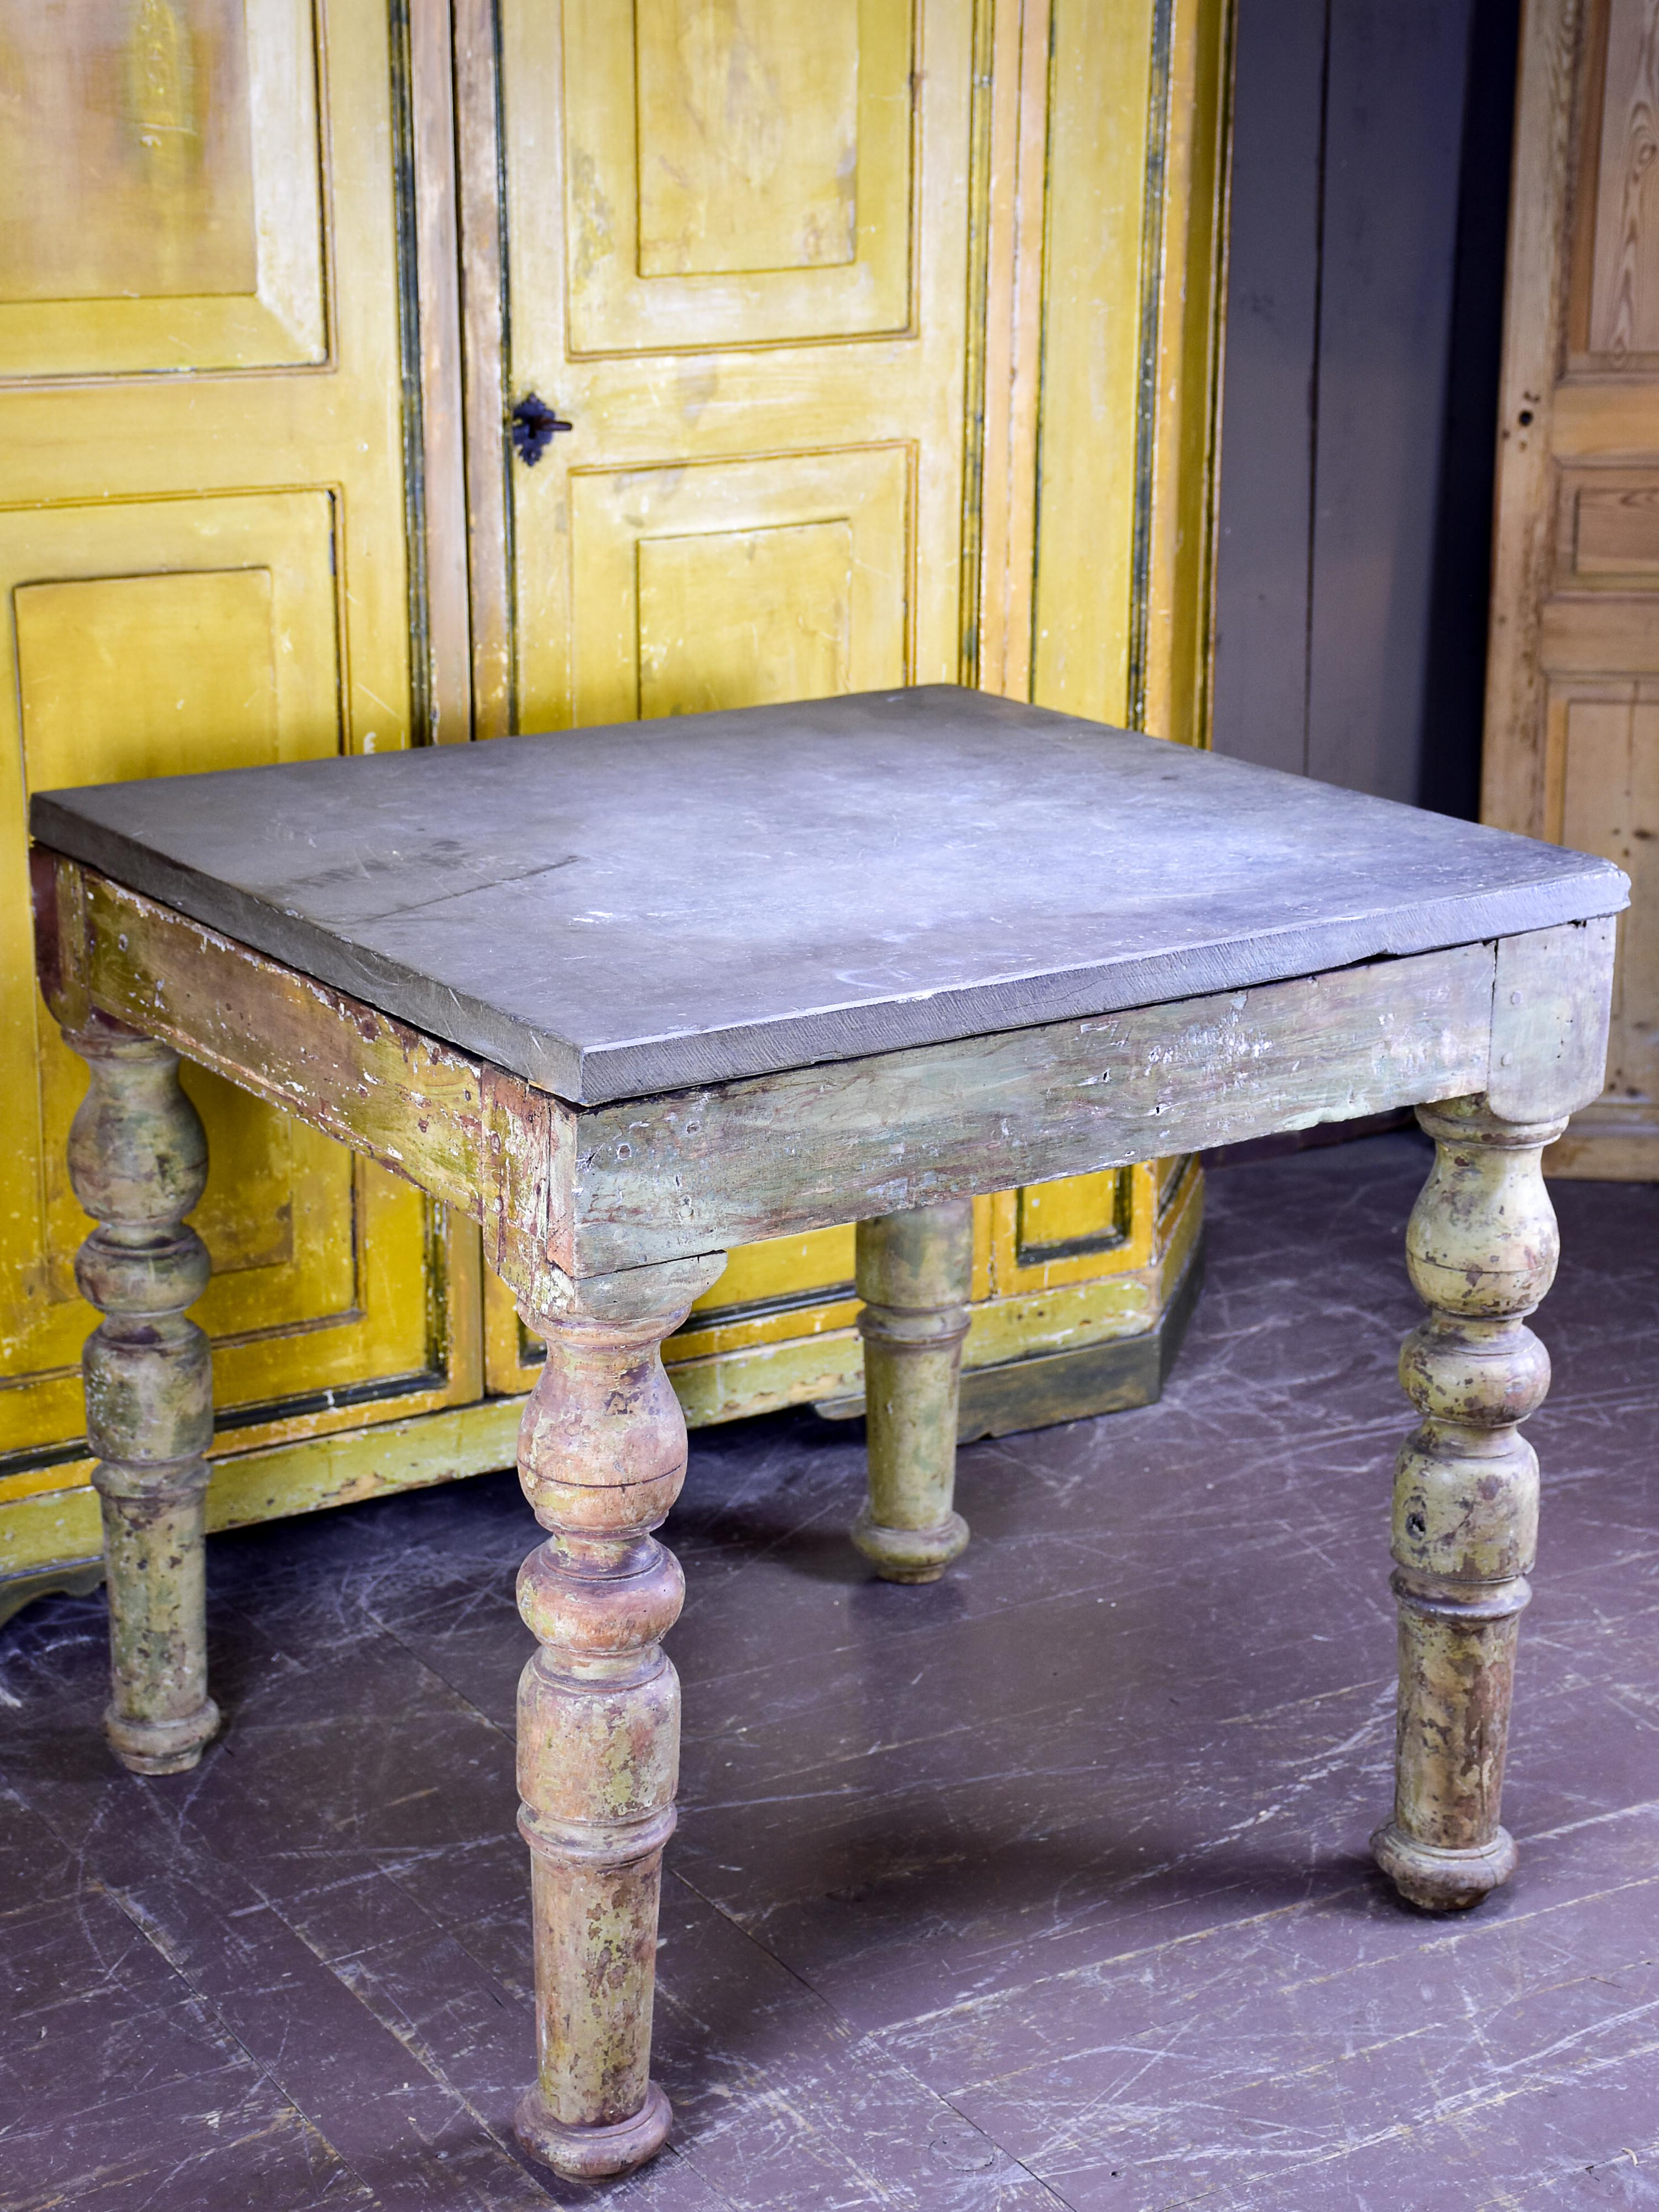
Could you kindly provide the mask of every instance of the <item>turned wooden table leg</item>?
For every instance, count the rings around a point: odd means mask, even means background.
[[[208,1166],[203,1125],[178,1082],[179,1056],[164,1044],[98,1017],[65,1038],[88,1065],[91,1084],[71,1127],[68,1159],[75,1194],[99,1225],[78,1250],[75,1271],[81,1292],[105,1317],[86,1343],[82,1359],[88,1435],[102,1507],[111,1635],[112,1693],[105,1723],[116,1755],[136,1773],[165,1775],[194,1767],[220,1717],[207,1692],[204,1607],[204,1511],[212,1425],[212,1380],[209,1339],[185,1314],[207,1288],[210,1262],[201,1240],[182,1218],[201,1199]]]
[[[525,1493],[550,1538],[526,1559],[517,1584],[521,1613],[543,1646],[525,1668],[519,1691],[520,1826],[532,1851],[539,2076],[519,2104],[516,2125],[526,2147],[564,2177],[584,2179],[625,2172],[647,2160],[667,2137],[668,2101],[648,2074],[662,1849],[674,1826],[680,1710],[678,1676],[659,1643],[679,1613],[684,1588],[678,1562],[652,1536],[679,1492],[686,1463],[686,1425],[660,1357],[660,1344],[725,1264],[719,1256],[637,1269],[576,1287],[565,1310],[524,1315],[548,1346],[546,1365],[525,1411],[519,1465]]]
[[[861,1222],[857,1227],[856,1283],[864,1306],[858,1322],[864,1346],[869,1492],[854,1528],[853,1540],[884,1579],[909,1584],[935,1581],[969,1540],[966,1522],[952,1510],[962,1346],[969,1329],[972,1241],[971,1201],[956,1200]]]
[[[1519,1615],[1528,1599],[1538,1519],[1538,1462],[1516,1425],[1542,1402],[1551,1376],[1547,1350],[1524,1322],[1546,1294],[1554,1276],[1559,1240],[1539,1158],[1565,1122],[1510,1123],[1495,1115],[1482,1096],[1419,1109],[1419,1121],[1437,1143],[1437,1160],[1407,1227],[1407,1263],[1413,1285],[1431,1310],[1401,1349],[1401,1379],[1423,1418],[1398,1459],[1393,1520],[1394,1588],[1399,1604],[1400,1679],[1395,1817],[1372,1838],[1376,1861],[1409,1901],[1431,1911],[1469,1907],[1510,1875],[1516,1858],[1513,1841],[1498,1820]]]

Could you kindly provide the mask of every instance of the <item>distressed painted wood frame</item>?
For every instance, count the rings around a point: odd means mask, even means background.
[[[875,1387],[871,1501],[857,1539],[881,1572],[910,1582],[941,1572],[967,1538],[950,1497],[965,1200],[977,1194],[1415,1104],[1437,1156],[1407,1236],[1408,1267],[1429,1315],[1406,1343],[1401,1375],[1421,1418],[1398,1462],[1394,1531],[1401,1679],[1396,1802],[1374,1849],[1404,1896],[1431,1910],[1471,1905],[1510,1872],[1516,1852],[1498,1817],[1516,1638],[1536,1534],[1537,1463],[1516,1425],[1542,1400],[1548,1358],[1524,1322],[1553,1279],[1557,1249],[1540,1153],[1602,1083],[1614,941],[1611,916],[1204,996],[590,1107],[574,1106],[58,855],[34,854],[40,983],[52,1012],[96,1075],[71,1151],[77,1189],[100,1224],[81,1255],[84,1281],[106,1317],[88,1347],[88,1407],[108,1540],[116,1683],[111,1740],[139,1771],[171,1772],[193,1763],[217,1721],[201,1665],[199,1458],[207,1409],[185,1306],[196,1276],[186,1212],[200,1135],[179,1109],[173,1055],[183,1053],[404,1175],[483,1227],[486,1250],[550,1352],[520,1432],[520,1474],[547,1538],[520,1572],[520,1607],[542,1646],[520,1685],[520,1828],[532,1850],[541,2054],[518,2124],[530,2149],[573,2179],[628,2171],[661,2146],[671,2116],[648,2072],[657,1899],[678,1763],[678,1682],[659,1644],[681,1606],[680,1570],[653,1536],[684,1480],[686,1433],[659,1348],[738,1243],[854,1219]],[[154,1602],[161,1555],[181,1571],[169,1606]],[[121,1363],[134,1387],[116,1402],[99,1380]]]
[[[141,1030],[397,1171],[483,1225],[489,1261],[532,1304],[554,1285],[957,1198],[1479,1091],[1511,1120],[1572,1110],[1554,1102],[1599,1078],[1606,1042],[1605,971],[1613,936],[1611,917],[1261,986],[609,1104],[574,1107],[64,858],[36,853],[43,988],[59,1024],[74,1029],[88,1007]]]

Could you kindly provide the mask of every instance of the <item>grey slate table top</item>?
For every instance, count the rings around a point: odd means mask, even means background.
[[[1609,862],[975,692],[944,686],[404,753],[236,770],[37,794],[30,822],[36,839],[247,945],[572,1101],[595,1103],[1195,995],[1585,919],[1623,908],[1628,882]]]

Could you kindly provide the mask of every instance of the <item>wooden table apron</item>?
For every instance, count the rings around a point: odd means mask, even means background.
[[[1422,1418],[1399,1459],[1393,1542],[1401,1632],[1396,1808],[1374,1844],[1405,1895],[1439,1909],[1476,1903],[1515,1863],[1498,1814],[1516,1631],[1535,1540],[1536,1461],[1516,1426],[1543,1398],[1548,1358],[1524,1322],[1553,1279],[1557,1244],[1539,1157],[1570,1113],[1600,1092],[1614,928],[1608,917],[1196,998],[589,1107],[571,1105],[56,854],[35,854],[42,988],[94,1079],[71,1146],[77,1193],[100,1224],[76,1264],[106,1321],[88,1346],[88,1416],[111,1543],[115,1746],[141,1771],[191,1765],[216,1723],[199,1645],[205,1340],[182,1316],[204,1280],[200,1248],[183,1221],[205,1170],[172,1055],[182,1053],[398,1171],[482,1224],[488,1255],[550,1349],[521,1428],[520,1475],[549,1540],[525,1563],[519,1601],[542,1646],[520,1689],[520,1824],[532,1852],[541,2067],[519,2113],[525,2141],[567,2175],[625,2171],[665,2139],[668,2109],[647,2070],[660,1851],[673,1826],[678,1685],[659,1646],[682,1601],[678,1566],[653,1536],[684,1479],[686,1431],[659,1349],[738,1243],[859,1222],[873,1481],[856,1540],[892,1579],[931,1579],[967,1540],[951,1499],[956,1380],[966,1321],[967,1200],[984,1193],[1414,1104],[1437,1151],[1407,1237],[1408,1267],[1430,1312],[1402,1352],[1401,1377]],[[120,1620],[134,1565],[149,1573],[143,1616]]]

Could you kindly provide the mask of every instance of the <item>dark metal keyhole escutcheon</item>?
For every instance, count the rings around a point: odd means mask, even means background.
[[[528,393],[513,408],[510,417],[512,448],[526,466],[535,466],[555,434],[574,430],[574,423],[561,417],[533,392]]]

